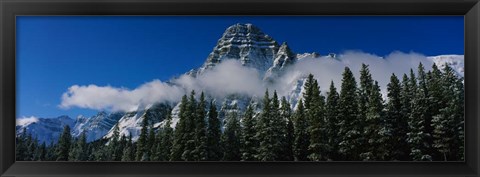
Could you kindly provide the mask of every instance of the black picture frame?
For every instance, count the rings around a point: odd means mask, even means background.
[[[480,176],[480,137],[479,104],[480,54],[480,4],[478,0],[296,0],[202,0],[87,0],[0,0],[1,21],[0,66],[0,172],[1,176],[455,176],[469,177]],[[466,137],[465,162],[15,162],[15,107],[16,103],[15,30],[15,18],[19,15],[463,15],[465,19],[465,122]]]

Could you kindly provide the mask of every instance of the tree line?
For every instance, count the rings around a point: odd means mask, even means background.
[[[372,78],[368,65],[362,64],[358,85],[350,69],[345,67],[339,93],[333,81],[325,95],[321,91],[317,81],[311,73],[305,81],[303,96],[298,102],[294,111],[285,97],[279,98],[275,90],[271,96],[267,88],[260,106],[252,100],[244,111],[240,111],[235,103],[228,109],[218,111],[213,100],[207,102],[203,91],[197,100],[194,91],[182,97],[178,116],[179,120],[174,130],[170,113],[163,124],[156,131],[148,116],[143,119],[141,132],[136,142],[132,142],[132,136],[120,136],[118,125],[114,126],[113,135],[110,139],[103,139],[87,143],[84,132],[77,138],[73,138],[67,125],[56,144],[41,144],[25,130],[17,137],[16,160],[95,161],[413,161],[453,161],[464,160],[464,89],[463,78],[458,78],[454,70],[447,65],[442,71],[434,64],[431,71],[426,72],[421,62],[416,73],[411,69],[409,74],[404,74],[401,80],[393,73],[390,78],[385,100],[382,96],[379,84]]]

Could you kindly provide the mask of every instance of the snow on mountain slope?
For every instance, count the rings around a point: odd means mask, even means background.
[[[75,120],[67,116],[62,116],[54,118],[37,118],[17,119],[16,132],[17,136],[21,134],[25,128],[28,134],[32,134],[32,136],[37,138],[40,143],[44,142],[47,144],[58,141],[58,139],[63,131],[64,126],[69,125],[67,126],[73,127],[75,123]]]
[[[232,59],[240,60],[244,66],[255,68],[263,74],[271,67],[279,47],[277,42],[271,37],[262,32],[259,28],[251,24],[236,24],[227,28],[222,37],[219,39],[217,44],[209,55],[203,66],[196,70],[191,70],[190,75],[195,76],[202,73],[207,69],[212,68],[223,60]]]
[[[73,128],[72,132],[72,136],[76,137],[80,136],[82,132],[86,133],[87,140],[88,142],[93,141],[99,139],[105,135],[118,121],[124,114],[125,113],[112,113],[110,114],[102,111],[98,113],[98,114],[88,118],[86,117],[81,116],[77,117],[75,126]]]
[[[427,58],[431,59],[439,68],[439,69],[443,69],[446,65],[447,64],[455,70],[457,74],[461,77],[464,77],[464,55],[441,55],[437,56],[432,56]]]
[[[124,135],[128,137],[131,135],[133,142],[137,140],[142,128],[142,123],[145,118],[148,118],[149,122],[149,125],[154,125],[159,126],[158,122],[159,123],[167,118],[168,113],[172,112],[171,106],[168,104],[160,103],[144,108],[140,108],[136,111],[126,113],[117,122],[119,129],[120,136]],[[112,127],[108,131],[108,133],[102,135],[103,138],[109,138],[113,135],[114,127],[116,125],[112,125]],[[159,128],[157,127],[154,126],[154,128]]]

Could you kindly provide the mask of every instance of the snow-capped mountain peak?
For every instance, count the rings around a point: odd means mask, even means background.
[[[262,32],[259,28],[251,24],[236,24],[227,28],[222,37],[218,40],[217,44],[207,58],[203,66],[194,72],[191,72],[191,75],[195,76],[204,72],[205,70],[213,67],[224,60],[231,59],[239,60],[245,66],[255,68],[262,74],[271,67],[279,47],[278,43],[271,37]]]

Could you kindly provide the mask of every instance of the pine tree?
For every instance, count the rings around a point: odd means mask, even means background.
[[[430,117],[427,119],[430,121],[430,125],[428,125],[429,131],[431,134],[431,139],[430,143],[432,143],[433,148],[433,140],[434,128],[432,124],[434,118],[440,116],[440,110],[445,107],[447,102],[450,102],[445,97],[444,93],[442,77],[442,73],[434,63],[432,66],[432,70],[427,73],[427,81],[426,85],[428,92],[428,96],[429,110],[428,110]],[[443,152],[438,151],[435,147],[430,153],[432,156],[433,160],[438,160],[443,159]]]
[[[429,142],[430,136],[431,136],[427,128],[429,116],[428,112],[429,108],[428,96],[426,86],[426,75],[424,71],[423,65],[420,63],[418,71],[418,86],[412,89],[415,93],[412,100],[412,108],[410,116],[409,124],[410,132],[406,135],[408,135],[408,140],[411,150],[410,156],[411,156],[413,160],[420,161],[428,161],[432,160],[432,156],[429,153],[431,144]],[[414,76],[410,78],[412,80],[416,78]]]
[[[307,130],[308,126],[302,99],[301,98],[298,102],[297,110],[295,111],[294,120],[294,131],[295,137],[293,146],[294,156],[294,160],[297,161],[307,161],[309,140],[307,137],[308,133]]]
[[[32,139],[32,135],[33,134],[29,133],[28,134],[25,141],[25,147],[24,158],[23,160],[27,161],[31,161],[33,156],[32,153],[33,153],[32,151],[31,144],[32,146],[33,137]]]
[[[456,155],[453,160],[465,160],[465,156],[464,152],[465,148],[464,144],[465,142],[465,128],[464,130],[465,124],[464,116],[465,114],[465,94],[464,96],[465,90],[463,82],[463,78],[457,80],[454,94],[455,96],[454,100],[455,104],[454,108],[455,117],[454,121],[455,127],[453,146],[452,153],[454,155]],[[451,105],[446,105],[450,107],[454,103],[448,103]],[[447,73],[447,69],[445,69],[445,73]]]
[[[257,131],[256,138],[259,142],[259,146],[258,151],[256,158],[261,161],[271,161],[275,160],[276,156],[276,149],[274,149],[275,138],[274,134],[275,132],[275,128],[272,121],[272,107],[271,103],[272,103],[271,99],[270,99],[268,90],[267,88],[263,101],[263,108],[258,121]]]
[[[207,139],[207,160],[213,161],[217,161],[221,159],[222,155],[222,152],[220,144],[221,134],[221,123],[218,117],[218,112],[217,112],[215,104],[213,100],[211,100],[210,103],[208,114],[208,118]]]
[[[195,143],[196,147],[194,153],[194,159],[197,161],[203,161],[207,160],[207,136],[206,115],[206,105],[205,96],[203,92],[202,92],[200,96],[200,100],[198,104],[196,112],[195,129]]]
[[[188,104],[188,100],[186,95],[184,95],[181,100],[179,114],[179,121],[176,126],[174,132],[174,138],[171,157],[171,161],[178,161],[182,160],[182,155],[184,151],[186,142],[184,138],[185,137],[186,129],[186,124],[188,113],[187,115]]]
[[[453,70],[447,65],[444,70],[444,74],[441,81],[443,88],[441,89],[442,93],[441,95],[446,99],[449,100],[444,107],[440,109],[438,115],[434,116],[432,121],[432,125],[434,128],[433,134],[434,140],[433,146],[441,153],[441,158],[438,160],[459,160],[463,157],[460,154],[463,143],[460,137],[463,131],[463,90],[463,85],[460,79],[457,79],[456,75]],[[457,130],[462,130],[461,133]]]
[[[367,113],[369,110],[368,105],[370,100],[372,88],[374,83],[367,64],[362,63],[362,66],[360,70],[360,79],[358,91],[358,113],[357,124],[355,125],[357,130],[362,134],[367,133],[362,129],[367,126],[368,126],[366,122],[367,122]],[[355,148],[357,148],[359,152],[363,152],[368,151],[369,147],[368,138],[367,140],[363,134],[362,136],[358,137],[358,141],[360,141],[361,145],[357,147]]]
[[[124,133],[119,140],[119,145],[116,147],[114,151],[115,155],[115,161],[121,161],[123,156],[123,151],[127,146],[127,138]]]
[[[86,133],[84,132],[82,132],[75,145],[72,146],[74,147],[70,153],[70,160],[73,161],[84,161],[88,160],[87,147],[86,137]]]
[[[314,83],[314,76],[313,74],[309,74],[306,81],[305,80],[304,89],[305,90],[302,94],[304,102],[304,107],[306,111],[310,109],[311,107],[312,100],[314,99],[313,97],[314,93],[313,93],[316,88],[315,89],[313,85]]]
[[[16,160],[20,161],[24,160],[27,152],[26,140],[27,138],[27,131],[25,127],[22,129],[22,133],[16,139]]]
[[[38,156],[39,154],[38,159],[40,161],[46,161],[47,159],[46,160],[47,156],[47,149],[45,141],[40,145],[38,152],[39,150]]]
[[[59,139],[58,144],[56,151],[57,161],[68,161],[69,159],[69,154],[72,138],[70,131],[70,128],[67,124],[64,128],[62,133]]]
[[[274,91],[271,101],[270,108],[271,112],[270,116],[270,120],[271,126],[273,130],[272,139],[273,139],[270,150],[274,153],[273,160],[275,161],[282,160],[284,154],[284,148],[286,141],[286,119],[285,119],[281,116],[279,99],[276,91]]]
[[[368,100],[365,124],[366,126],[364,129],[364,137],[369,145],[364,147],[366,147],[363,153],[360,155],[363,160],[384,160],[387,154],[385,144],[385,131],[383,128],[384,119],[383,105],[383,101],[382,96],[380,92],[380,88],[377,81],[375,81],[375,84],[371,87],[370,96]]]
[[[289,103],[285,97],[282,97],[281,102],[281,106],[280,115],[283,120],[286,120],[286,127],[285,125],[286,130],[285,135],[285,139],[283,151],[283,158],[280,160],[289,161],[293,161],[294,157],[293,147],[295,134],[294,136],[294,127],[292,119],[292,112],[290,103]]]
[[[30,141],[28,145],[28,157],[27,155],[28,159],[26,160],[30,161],[34,161],[38,159],[34,158],[36,157],[36,153],[38,152],[36,152],[38,145],[38,139],[35,137],[33,140],[30,133]]]
[[[237,108],[238,109],[236,104],[234,104],[232,110],[228,113],[226,123],[225,129],[221,139],[223,145],[225,150],[223,154],[223,158],[221,158],[225,161],[238,161],[241,159],[240,146],[241,130],[238,118]]]
[[[117,161],[121,160],[121,155],[122,157],[121,151],[119,152],[120,145],[119,142],[120,136],[118,124],[119,123],[115,124],[112,137],[111,137],[109,142],[108,147],[110,153],[109,157],[110,157],[112,161]]]
[[[142,121],[142,126],[140,134],[137,142],[137,146],[136,157],[135,156],[136,161],[149,161],[148,153],[147,152],[149,151],[148,146],[148,125],[149,123],[148,116],[144,116],[143,120]]]
[[[174,131],[172,127],[171,128],[171,123],[172,119],[171,114],[168,114],[167,119],[167,121],[164,126],[162,131],[163,135],[161,139],[160,146],[161,147],[159,153],[160,151],[160,157],[163,157],[158,160],[166,161],[170,159],[171,150],[173,145],[173,137],[174,139],[173,133]]]
[[[309,154],[308,158],[313,161],[327,160],[327,152],[330,147],[327,143],[328,140],[326,134],[326,123],[324,115],[325,99],[321,94],[318,84],[317,80],[314,79],[314,81],[310,89],[312,90],[310,109],[307,109],[307,120],[309,120],[309,129],[308,127],[310,141],[309,150]]]
[[[156,154],[156,148],[154,148],[155,143],[155,139],[156,135],[152,125],[149,126],[149,131],[147,140],[146,145],[146,151],[148,159],[148,161],[151,161],[154,154]]]
[[[130,133],[128,140],[127,144],[126,142],[126,147],[123,151],[123,153],[121,161],[131,161],[135,160],[135,151],[134,146],[132,142],[132,136]]]
[[[255,156],[257,153],[257,141],[255,138],[256,129],[255,128],[255,122],[254,117],[253,102],[249,102],[251,103],[247,106],[242,123],[242,133],[241,146],[242,144],[241,152],[242,156],[241,157],[242,161],[252,161],[256,160]]]
[[[192,90],[188,102],[188,106],[186,110],[186,114],[185,129],[184,136],[185,148],[182,154],[182,160],[189,161],[194,161],[195,159],[195,150],[196,146],[195,142],[195,128],[196,130],[195,122],[197,118],[196,119],[197,102],[195,98],[195,92],[196,91]]]
[[[403,137],[399,136],[399,140],[404,142],[405,143],[403,148],[399,147],[397,152],[392,152],[391,155],[391,159],[394,160],[398,159],[399,160],[410,160],[410,148],[408,140],[408,134],[410,131],[408,123],[409,123],[411,114],[412,106],[413,95],[411,90],[415,88],[416,88],[416,82],[412,83],[406,74],[404,74],[402,80],[402,82],[400,94],[400,102],[401,106],[400,115],[401,116],[399,119],[402,123],[401,122],[399,126],[404,127],[403,129],[399,131],[403,135],[405,135]],[[413,73],[413,70],[411,70],[411,76],[415,77]]]
[[[384,130],[385,134],[385,142],[386,148],[389,152],[389,154],[385,160],[408,160],[405,158],[408,154],[408,146],[406,140],[406,134],[408,130],[408,117],[404,116],[407,115],[409,111],[404,113],[402,111],[404,102],[409,102],[409,99],[403,101],[402,95],[408,93],[408,88],[403,88],[395,74],[390,77],[390,82],[387,86],[387,92],[388,102],[386,106],[386,113]],[[405,74],[403,79],[404,87],[408,87],[408,79]],[[405,90],[403,94],[402,90]]]
[[[359,112],[356,91],[357,91],[355,79],[351,71],[347,66],[342,75],[343,76],[340,94],[339,107],[339,131],[338,131],[340,139],[339,146],[339,153],[343,156],[342,160],[359,160],[359,155],[361,151],[362,140],[361,139],[362,134],[359,123],[361,123],[358,119]]]
[[[326,129],[326,137],[328,137],[327,144],[329,144],[330,148],[327,154],[329,160],[339,160],[338,149],[339,140],[340,138],[337,133],[338,129],[339,119],[338,115],[339,113],[338,107],[339,101],[339,95],[334,85],[334,81],[331,81],[329,91],[327,94],[325,109]]]

